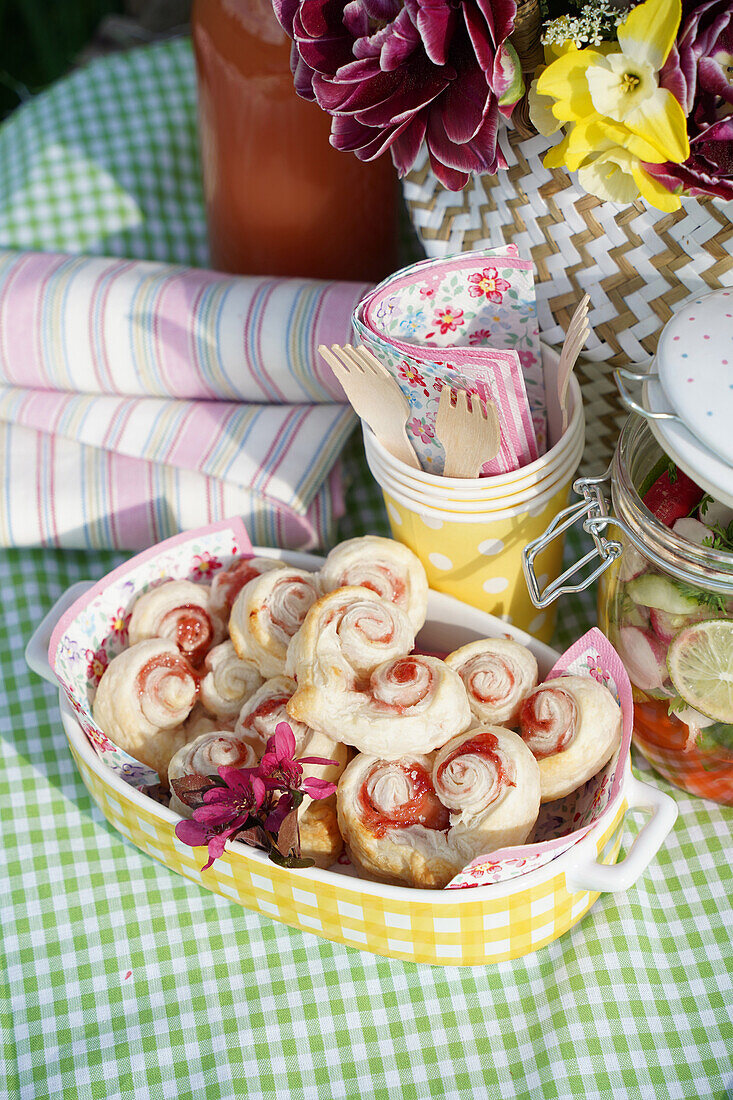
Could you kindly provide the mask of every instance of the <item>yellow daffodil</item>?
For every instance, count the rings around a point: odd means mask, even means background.
[[[630,135],[622,125],[597,119],[576,125],[568,136],[563,163],[572,171],[577,170],[580,184],[588,192],[606,200],[621,203],[631,203],[641,194],[650,204],[664,211],[677,210],[681,205],[679,197],[671,192],[645,171],[643,163],[661,163],[665,160],[656,147],[637,135]]]
[[[673,47],[681,17],[681,0],[646,0],[631,11],[617,31],[619,50],[605,43],[599,48],[569,49],[549,65],[536,82],[533,99],[545,134],[553,132],[547,116],[547,105],[566,133],[564,139],[545,156],[546,167],[564,166],[578,171],[581,184],[592,193],[615,202],[630,202],[641,193],[650,203],[664,210],[679,208],[679,198],[660,186],[643,170],[642,163],[682,162],[690,155],[684,111],[671,92],[659,86],[658,75]]]

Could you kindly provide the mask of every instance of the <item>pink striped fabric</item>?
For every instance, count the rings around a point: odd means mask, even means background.
[[[365,284],[286,278],[236,277],[202,270],[141,261],[0,250],[0,384],[69,391],[298,404],[344,401],[343,392],[317,351],[318,344],[347,343],[351,340],[351,312],[369,287]]]
[[[184,529],[240,514],[260,543],[303,549],[329,544],[335,537],[334,522],[342,506],[336,460],[356,420],[340,387],[316,350],[319,343],[350,342],[352,309],[367,288],[360,284],[230,277],[207,271],[127,260],[0,251],[0,457],[6,477],[0,505],[0,544],[139,548]]]
[[[4,474],[0,518],[0,545],[141,550],[177,532],[240,515],[254,543],[297,549],[308,549],[333,543],[335,521],[343,514],[343,498],[338,464],[334,466],[305,509],[299,511],[235,483],[205,476],[194,471],[158,464],[79,444],[66,438],[9,423],[0,423],[0,461]]]

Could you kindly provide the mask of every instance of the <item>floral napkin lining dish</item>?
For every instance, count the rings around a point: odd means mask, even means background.
[[[424,469],[441,475],[445,453],[433,433],[440,392],[446,384],[496,404],[501,430],[501,446],[496,457],[483,465],[482,476],[513,471],[537,459],[546,446],[545,390],[536,313],[532,261],[520,258],[514,244],[435,260],[426,260],[394,274],[365,296],[354,313],[355,335],[375,354],[398,383],[410,403],[411,416],[406,429]]]

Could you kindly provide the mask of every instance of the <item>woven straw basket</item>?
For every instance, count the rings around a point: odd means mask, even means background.
[[[665,214],[640,200],[624,208],[587,194],[564,170],[548,170],[541,163],[550,143],[542,136],[523,137],[503,129],[499,140],[509,168],[493,176],[474,176],[462,193],[447,192],[432,173],[424,151],[402,185],[412,223],[429,258],[512,242],[534,260],[540,330],[546,344],[560,345],[574,308],[585,291],[590,295],[592,333],[576,371],[582,386],[586,419],[586,446],[582,468],[583,473],[600,472],[610,461],[621,426],[627,415],[618,398],[611,368],[648,360],[655,351],[659,333],[670,316],[688,298],[733,284],[733,203],[710,198],[685,198],[681,210]]]

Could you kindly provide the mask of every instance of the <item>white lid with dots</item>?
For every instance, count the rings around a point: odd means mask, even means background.
[[[686,303],[667,323],[660,337],[653,371],[659,376],[645,383],[643,405],[651,413],[675,414],[671,419],[649,419],[650,426],[663,449],[699,485],[721,502],[733,507],[733,290],[719,290]]]

